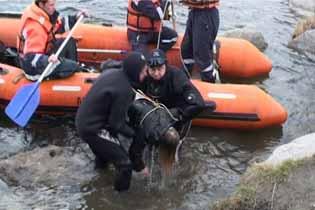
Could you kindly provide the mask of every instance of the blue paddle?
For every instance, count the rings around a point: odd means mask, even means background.
[[[34,83],[29,84],[24,86],[19,89],[8,105],[5,110],[6,115],[17,124],[22,127],[26,125],[38,106],[40,102],[40,93],[39,86],[42,81],[45,77],[47,73],[55,67],[54,63],[50,62],[45,69],[38,80]],[[61,45],[56,53],[57,58],[71,37],[79,22],[83,19],[84,15],[81,15]]]

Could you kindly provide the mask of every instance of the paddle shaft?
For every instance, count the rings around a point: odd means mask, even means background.
[[[94,49],[90,48],[92,49],[84,48],[79,48],[78,47],[77,52],[82,53],[96,53],[107,54],[105,53],[112,54],[126,54],[130,52],[129,50],[120,50],[104,49]],[[178,50],[179,50],[179,47],[176,46],[171,49]]]
[[[79,19],[77,21],[70,31],[66,38],[62,43],[58,50],[57,51],[55,55],[58,57],[59,57],[60,53],[61,53],[65,46],[68,42],[70,38],[71,38],[74,31],[77,27],[78,25],[84,17],[83,15],[80,15]],[[40,77],[37,81],[39,83],[44,79],[46,75],[50,70],[53,66],[54,64],[53,62],[49,62],[49,63],[43,72]]]
[[[172,0],[171,7],[172,15],[171,19],[172,17],[172,23],[174,31],[176,31],[176,21],[175,10],[174,6],[175,4],[175,0]]]
[[[167,0],[163,13],[163,17],[161,18],[161,22],[159,30],[157,45],[156,49],[159,49],[160,45],[160,40],[163,27],[163,20],[165,16],[165,14],[169,4],[170,4],[170,0]]]

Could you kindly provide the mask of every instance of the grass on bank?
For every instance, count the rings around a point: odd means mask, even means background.
[[[273,205],[268,202],[262,203],[262,201],[257,202],[258,198],[257,196],[258,190],[267,189],[271,189],[276,187],[276,185],[286,182],[291,172],[296,169],[303,164],[305,160],[287,160],[280,165],[275,167],[270,165],[260,164],[254,165],[248,169],[242,177],[240,183],[233,194],[233,195],[226,199],[216,203],[209,208],[212,210],[240,210],[253,209],[257,208],[257,205]],[[273,194],[269,196],[272,198]],[[266,190],[267,192],[271,190]]]

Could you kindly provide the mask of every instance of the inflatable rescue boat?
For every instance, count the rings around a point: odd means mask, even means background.
[[[127,52],[131,50],[131,47],[128,41],[127,36],[126,28],[107,26],[92,24],[81,24],[76,30],[73,37],[78,41],[78,46],[79,58],[81,62],[95,63],[99,63],[109,58],[121,60]],[[239,78],[249,78],[268,74],[272,68],[272,64],[270,60],[253,45],[249,42],[241,39],[227,38],[220,37],[216,41],[216,52],[215,56],[220,69],[221,76]],[[1,13],[0,16],[0,41],[4,43],[7,47],[16,48],[16,41],[20,24],[20,14]],[[177,42],[167,53],[168,60],[172,65],[181,66],[180,54],[180,44],[182,40],[182,35],[179,35]]]
[[[222,128],[254,129],[272,126],[277,126],[283,124],[287,118],[287,111],[277,102],[273,98],[257,87],[252,85],[213,84],[193,80],[194,84],[200,92],[206,102],[210,104],[216,102],[216,108],[213,112],[214,106],[210,107],[202,112],[193,123],[195,125]],[[75,113],[78,107],[90,88],[94,80],[98,77],[99,73],[89,73],[79,72],[68,78],[64,79],[44,81],[40,84],[40,104],[37,110],[40,113],[56,114]],[[18,90],[25,85],[31,83],[24,76],[21,69],[5,64],[0,64],[0,105],[2,109],[8,104]]]

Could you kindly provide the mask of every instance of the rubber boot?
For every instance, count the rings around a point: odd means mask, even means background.
[[[114,183],[114,188],[115,190],[120,192],[125,191],[129,189],[131,180],[132,172],[132,166],[130,161],[127,161],[123,163],[119,163],[118,165],[114,164],[117,172],[116,171],[116,175]]]

